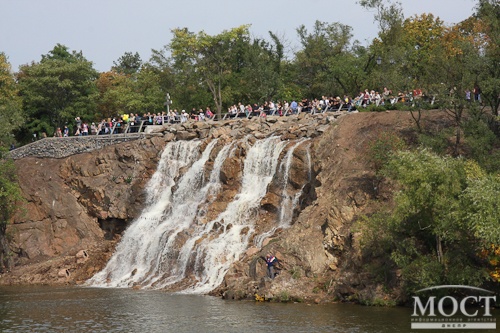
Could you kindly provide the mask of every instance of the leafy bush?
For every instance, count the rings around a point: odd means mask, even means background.
[[[454,129],[450,127],[451,128],[446,128],[436,133],[420,133],[418,137],[418,141],[423,147],[431,149],[435,153],[439,155],[444,155],[447,151],[450,146],[449,138],[454,135]]]
[[[284,290],[282,290],[277,297],[277,300],[280,302],[290,302],[291,300],[290,296],[288,291]]]
[[[447,284],[481,285],[495,275],[498,262],[488,268],[481,254],[481,250],[493,244],[500,244],[500,212],[497,203],[500,192],[500,176],[488,175],[476,162],[459,158],[441,157],[425,149],[414,151],[401,151],[386,155],[389,161],[380,169],[380,174],[396,181],[401,189],[394,197],[394,207],[365,218],[361,219],[357,226],[362,233],[361,246],[366,260],[373,259],[374,265],[364,266],[368,272],[375,275],[378,283],[388,283],[391,279],[386,272],[399,268],[404,293],[406,298],[417,290],[434,285]]]
[[[372,164],[377,173],[389,159],[389,155],[393,153],[406,148],[406,145],[403,139],[393,132],[387,132],[387,131],[379,134],[378,136],[369,147],[368,159]]]

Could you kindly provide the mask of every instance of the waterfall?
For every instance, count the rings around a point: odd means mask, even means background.
[[[116,249],[115,253],[105,268],[90,280],[90,284],[95,285],[118,287],[128,287],[146,280],[152,280],[162,273],[163,263],[159,255],[174,240],[175,236],[196,212],[196,205],[200,192],[195,189],[200,186],[204,165],[216,141],[207,146],[201,158],[199,158],[200,141],[179,141],[169,143],[163,152],[157,171],[150,180],[147,195],[149,205],[141,214],[139,218],[130,225]],[[177,191],[172,195],[172,188],[175,184],[175,178],[179,176],[179,169],[190,166],[189,170],[182,176]],[[193,195],[191,200],[187,199],[189,194]],[[183,198],[188,201],[182,202]]]
[[[217,218],[210,222],[200,231],[198,239],[202,239],[197,249],[196,254],[195,270],[197,274],[198,283],[186,291],[200,293],[209,292],[219,285],[222,281],[231,264],[238,259],[247,248],[249,239],[254,233],[254,225],[262,199],[266,193],[268,185],[272,180],[277,168],[279,157],[286,144],[277,137],[272,137],[258,141],[249,150],[245,159],[241,189],[232,202],[229,203],[225,211],[220,214]],[[201,238],[216,227],[219,232],[216,236]]]
[[[295,201],[294,197],[302,192],[302,189],[294,195],[289,191],[289,175],[291,167],[293,154],[296,148],[302,144],[306,139],[301,139],[290,148],[287,153],[280,166],[280,169],[283,170],[282,175],[282,181],[283,185],[282,192],[282,199],[279,218],[278,227],[285,227],[289,226],[292,221],[294,206]]]
[[[278,223],[269,230],[255,237],[254,243],[258,248],[262,247],[262,244],[265,239],[272,236],[278,228],[285,228],[289,227],[292,221],[294,209],[295,209],[302,192],[303,187],[294,194],[289,189],[290,170],[292,165],[293,154],[296,148],[308,139],[300,139],[289,148],[279,167],[281,177],[280,181],[282,185],[281,201],[279,211],[279,216]]]
[[[130,287],[136,285],[147,288],[171,288],[191,293],[206,293],[220,285],[231,264],[238,260],[247,248],[250,238],[255,234],[255,223],[259,216],[260,204],[273,178],[277,178],[284,183],[282,192],[287,198],[284,210],[293,210],[300,195],[288,193],[287,187],[293,152],[304,140],[293,143],[280,163],[280,157],[288,143],[277,137],[270,137],[247,145],[240,188],[227,207],[209,222],[206,218],[207,211],[222,189],[220,175],[225,161],[235,153],[236,143],[224,145],[216,155],[209,178],[206,170],[211,153],[217,144],[217,140],[211,141],[201,153],[202,141],[182,141],[167,143],[157,170],[147,186],[147,207],[125,232],[112,257],[104,269],[88,281],[89,285],[107,287]],[[290,224],[292,212],[280,212],[278,225]]]

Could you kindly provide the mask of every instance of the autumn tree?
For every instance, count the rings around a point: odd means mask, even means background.
[[[119,115],[132,113],[141,115],[145,113],[161,113],[163,109],[164,97],[165,94],[160,85],[160,78],[157,72],[153,70],[150,66],[144,66],[136,73],[130,74],[120,73],[113,71],[101,73],[96,83],[97,88],[99,92],[99,97],[97,106],[98,110],[96,117],[105,119],[119,116]]]
[[[98,110],[97,117],[105,119],[112,118],[124,113],[128,114],[135,111],[138,106],[141,96],[134,91],[134,84],[128,75],[121,73],[112,71],[100,73],[99,77],[96,82],[96,84],[99,94],[97,109]]]
[[[401,44],[404,49],[403,64],[402,70],[410,77],[410,89],[419,88],[423,88],[428,91],[428,86],[437,81],[436,79],[441,73],[440,68],[436,66],[436,55],[435,50],[440,46],[445,29],[443,21],[431,14],[423,14],[406,19],[403,24],[403,36],[401,40]]]

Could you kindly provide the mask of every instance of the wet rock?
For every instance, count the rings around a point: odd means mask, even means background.
[[[197,135],[195,132],[183,131],[178,131],[176,134],[177,141],[178,140],[191,140],[197,137]]]
[[[212,126],[211,125],[207,123],[202,121],[197,121],[199,122],[195,122],[192,127],[196,129],[208,129]]]
[[[214,138],[218,138],[224,135],[228,135],[230,133],[230,129],[227,127],[221,127],[219,128],[212,128],[210,131],[212,137]]]
[[[208,138],[209,134],[210,134],[210,130],[207,128],[205,129],[203,129],[197,130],[197,135],[199,139],[204,139]]]
[[[259,251],[259,249],[255,247],[251,247],[245,252],[245,256],[250,257],[251,257],[258,253]]]
[[[253,134],[255,138],[261,140],[259,139],[264,139],[266,136],[267,135],[259,131],[257,131],[253,133]]]

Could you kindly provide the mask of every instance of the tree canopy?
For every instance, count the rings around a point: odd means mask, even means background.
[[[152,57],[145,62],[137,52],[126,52],[114,62],[109,71],[99,74],[81,52],[73,51],[64,45],[58,44],[38,61],[22,66],[13,79],[5,54],[0,59],[2,82],[11,81],[0,92],[0,106],[2,117],[9,113],[10,120],[0,122],[6,129],[1,132],[10,138],[16,132],[16,139],[22,142],[30,141],[32,134],[46,133],[50,136],[56,128],[71,123],[76,116],[95,121],[131,112],[143,114],[166,112],[165,97],[168,92],[173,100],[172,108],[190,110],[211,107],[221,116],[228,107],[239,102],[244,104],[263,103],[267,101],[312,99],[324,96],[355,96],[366,89],[382,91],[385,86],[394,94],[420,89],[430,98],[438,96],[439,102],[451,105],[448,98],[452,89],[463,99],[464,91],[476,87],[481,90],[481,100],[496,116],[500,111],[500,71],[499,67],[500,6],[496,0],[478,0],[475,13],[462,22],[446,25],[440,18],[428,13],[405,18],[401,4],[391,0],[359,0],[360,6],[374,11],[374,20],[378,27],[378,36],[365,46],[354,39],[352,27],[338,22],[316,21],[310,30],[301,24],[296,28],[299,47],[291,49],[284,37],[272,32],[266,37],[251,37],[249,25],[243,25],[211,35],[203,31],[193,32],[186,27],[173,29],[171,41],[161,50],[152,50]],[[5,146],[10,141],[5,138],[1,140]]]
[[[44,132],[51,136],[57,127],[61,127],[68,123],[72,122],[75,117],[80,117],[84,119],[92,119],[96,108],[96,100],[97,96],[96,81],[98,73],[93,67],[91,62],[84,58],[81,52],[69,52],[68,47],[57,44],[47,55],[43,55],[40,62],[22,66],[17,76],[20,94],[22,98],[25,117],[25,122],[19,133],[21,139],[28,137],[33,133]]]
[[[6,146],[12,143],[14,139],[11,134],[20,127],[23,122],[22,101],[21,97],[19,95],[19,88],[16,84],[15,79],[11,71],[11,67],[7,60],[6,54],[0,52],[0,146]]]

